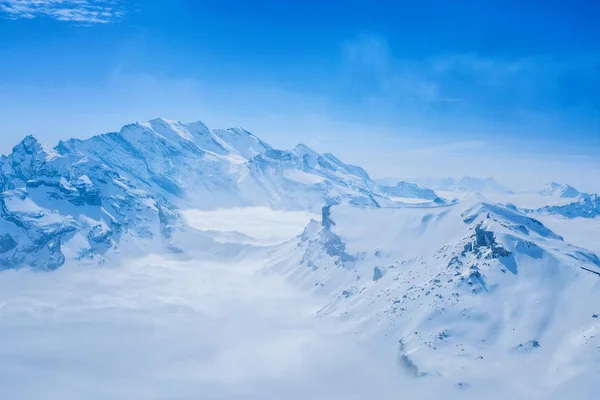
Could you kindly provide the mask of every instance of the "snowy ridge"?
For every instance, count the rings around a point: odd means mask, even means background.
[[[567,184],[561,184],[554,182],[549,182],[545,187],[538,192],[541,196],[557,196],[561,198],[573,198],[578,197],[581,193],[576,189],[572,186]]]
[[[565,205],[547,206],[540,209],[537,211],[548,213],[561,215],[567,218],[574,218],[578,217],[587,218],[594,218],[600,216],[600,197],[596,194],[587,194],[583,193],[578,196],[576,201]]]
[[[467,176],[457,179],[449,177],[447,178],[431,178],[427,177],[423,178],[418,178],[411,180],[411,181],[423,186],[437,190],[476,193],[512,193],[509,189],[498,183],[495,179],[490,177],[484,178],[478,178]]]
[[[593,384],[593,371],[600,367],[600,342],[597,337],[590,339],[584,332],[600,328],[596,319],[591,318],[600,297],[599,285],[600,261],[595,254],[569,244],[537,220],[476,195],[471,195],[459,203],[433,208],[378,209],[346,206],[325,207],[322,224],[313,221],[296,242],[283,245],[280,251],[288,256],[284,261],[267,269],[266,273],[284,274],[294,284],[322,295],[326,304],[317,315],[340,320],[367,340],[374,337],[391,342],[408,375],[449,377],[461,382],[477,379],[483,369],[489,373],[500,365],[522,371],[536,370],[533,387],[552,386],[566,378],[557,371],[578,366],[577,378]]]

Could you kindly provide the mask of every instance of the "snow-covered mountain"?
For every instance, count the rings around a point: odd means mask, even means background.
[[[511,191],[499,183],[494,179],[490,177],[486,178],[477,178],[466,176],[457,181],[456,188],[461,191],[470,192],[477,192],[482,193],[491,192],[508,193]]]
[[[434,190],[399,180],[392,184],[373,181],[365,170],[302,145],[286,150],[276,149],[244,129],[211,130],[199,122],[190,124],[158,119],[85,140],[70,139],[50,148],[29,135],[0,161],[0,269],[28,266],[48,271],[64,264],[126,264],[123,270],[64,268],[37,282],[23,271],[2,275],[4,325],[14,338],[26,338],[25,345],[17,346],[13,358],[42,359],[60,346],[65,330],[45,341],[27,334],[32,326],[46,326],[64,318],[62,327],[112,332],[105,345],[128,331],[144,362],[187,370],[199,359],[207,358],[204,374],[212,371],[216,357],[233,380],[254,369],[258,378],[279,381],[270,368],[279,371],[316,342],[304,342],[308,332],[330,338],[324,347],[315,346],[315,364],[292,364],[310,369],[321,364],[321,350],[330,351],[332,342],[351,339],[339,353],[347,354],[358,345],[378,367],[376,377],[385,369],[394,383],[400,375],[412,386],[444,383],[461,396],[466,389],[486,394],[488,383],[529,398],[546,398],[595,393],[600,362],[600,280],[600,261],[594,253],[572,244],[560,229],[552,230],[537,219],[572,224],[576,218],[600,215],[600,198],[583,192],[574,198],[564,197],[566,185],[553,187],[549,196],[527,193],[542,203],[525,207],[523,194],[515,195],[490,178],[447,179],[438,184],[446,195],[463,199],[449,203],[439,198]],[[270,327],[247,337],[243,347],[256,350],[240,362],[230,356],[231,342],[237,342],[240,332],[257,323],[255,317],[267,324],[288,315],[289,321],[272,341]],[[197,330],[174,331],[177,338],[186,338],[184,352],[197,358],[181,363],[182,349],[172,329],[197,318],[219,337],[198,343]],[[158,306],[162,320],[160,345],[178,343],[161,356],[148,356],[147,323],[156,328],[154,317]],[[229,326],[230,315],[245,316],[248,311],[254,312],[242,325]],[[86,352],[71,354],[78,367],[90,364]],[[114,323],[116,314],[125,308],[127,327]],[[219,339],[224,341],[222,354],[207,352]],[[567,237],[577,239],[577,225],[569,225]],[[87,350],[89,343],[76,333],[72,338]],[[347,370],[363,372],[361,358]],[[22,293],[29,293],[31,308],[23,307]],[[295,236],[316,210],[321,214]],[[221,316],[221,305],[225,305],[225,322],[212,326]],[[303,314],[304,327],[297,325],[296,311]],[[593,239],[572,242],[588,248]],[[274,303],[281,307],[275,319],[271,313]],[[279,364],[261,360],[270,353]],[[45,363],[29,362],[35,372]],[[339,371],[334,361],[324,371]],[[487,192],[495,201],[481,195],[467,192]],[[68,302],[57,293],[69,292]],[[223,325],[229,336],[220,339]],[[303,295],[288,297],[295,289]],[[154,373],[145,382],[156,382]],[[187,378],[197,383],[194,373]]]
[[[110,166],[90,154],[66,150],[63,143],[53,150],[29,135],[16,146],[11,154],[0,159],[1,192],[0,197],[0,267],[13,267],[26,265],[42,269],[53,269],[62,265],[66,258],[78,260],[92,259],[102,263],[106,252],[118,254],[124,248],[134,254],[152,249],[162,251],[181,251],[177,246],[178,234],[184,231],[188,234],[193,231],[182,222],[174,206],[163,197],[143,189],[142,180],[137,179],[133,182],[114,166]],[[197,233],[193,234],[195,242],[212,245],[212,240]],[[135,161],[123,155],[121,165],[135,165]]]
[[[200,122],[187,124],[157,118],[149,122],[127,125],[120,132],[97,136],[84,141],[74,140],[59,143],[57,150],[62,155],[80,155],[96,159],[115,170],[141,188],[161,195],[174,204],[192,204],[197,208],[207,208],[256,205],[267,205],[274,208],[307,209],[326,200],[337,202],[375,203],[388,201],[363,169],[346,164],[329,154],[320,154],[302,144],[290,150],[274,149],[251,133],[241,128],[210,130]]]
[[[550,182],[541,190],[537,192],[538,199],[542,206],[527,207],[523,207],[522,210],[528,213],[536,213],[539,215],[555,215],[567,218],[594,218],[600,215],[600,199],[597,194],[585,193],[579,191],[572,186],[567,184],[561,184],[554,182]]]
[[[322,224],[314,220],[297,240],[280,246],[282,261],[267,268],[268,273],[283,274],[292,282],[323,297],[324,306],[317,315],[340,320],[363,337],[386,342],[398,352],[398,358],[407,373],[413,376],[438,376],[466,383],[497,370],[526,373],[533,390],[546,386],[557,386],[569,380],[593,387],[594,373],[600,366],[600,325],[594,317],[600,297],[599,285],[600,261],[593,253],[564,242],[561,236],[547,228],[539,221],[517,211],[494,203],[478,195],[472,195],[457,203],[440,207],[391,209],[360,208],[344,205],[323,208]]]
[[[290,150],[277,150],[242,128],[212,131],[200,122],[188,124],[162,119],[156,119],[148,122],[127,125],[118,132],[104,134],[85,140],[71,139],[51,148],[30,135],[16,146],[11,154],[0,159],[0,267],[27,265],[48,269],[62,265],[66,259],[103,259],[104,254],[131,248],[142,253],[150,248],[181,252],[174,233],[194,231],[182,221],[178,209],[185,207],[208,209],[258,205],[291,210],[319,210],[325,204],[342,203],[385,206],[397,204],[361,168],[344,163],[331,154],[321,154],[302,144]],[[195,231],[200,240],[210,244],[211,239]]]
[[[537,211],[548,213],[561,215],[568,218],[574,218],[578,217],[587,218],[594,218],[600,215],[600,197],[596,194],[580,193],[575,201],[567,204],[546,206]]]
[[[557,196],[561,198],[574,198],[580,195],[580,192],[572,186],[567,184],[561,184],[554,182],[550,182],[537,193],[543,196]]]
[[[429,177],[413,179],[410,181],[435,190],[446,191],[450,191],[474,193],[512,193],[509,189],[498,183],[495,179],[490,177],[486,178],[478,178],[467,176],[457,179],[449,177],[447,178],[431,178]]]
[[[434,200],[438,198],[437,194],[433,190],[428,188],[422,187],[416,184],[403,181],[400,181],[393,185],[382,185],[381,189],[383,192],[391,197],[400,199],[405,198],[414,198],[421,199]]]

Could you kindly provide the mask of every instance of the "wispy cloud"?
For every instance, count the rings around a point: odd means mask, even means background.
[[[115,0],[0,0],[0,16],[9,19],[32,19],[38,17],[46,17],[55,19],[61,21],[66,21],[84,24],[104,24],[113,22],[119,19],[125,14],[125,10],[119,2]]]
[[[370,104],[379,108],[387,106],[399,110],[436,110],[436,104],[445,103],[454,109],[481,115],[519,114],[528,113],[553,113],[557,110],[598,108],[599,104],[596,97],[590,95],[600,84],[597,72],[600,65],[600,54],[586,54],[572,55],[565,59],[542,55],[503,57],[493,57],[474,53],[454,54],[437,54],[419,58],[407,58],[400,54],[395,54],[385,37],[377,35],[365,35],[344,43],[344,53],[346,58],[347,80],[354,87],[360,84],[360,94]],[[441,111],[447,112],[451,108],[445,108]]]
[[[454,154],[458,155],[468,153],[472,153],[473,151],[485,149],[490,144],[486,141],[480,140],[466,140],[440,145],[418,148],[405,152],[408,153],[412,153],[416,155],[423,154],[433,155],[442,154],[446,155],[449,154]]]

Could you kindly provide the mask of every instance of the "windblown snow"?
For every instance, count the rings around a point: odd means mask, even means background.
[[[595,399],[600,397],[600,262],[596,237],[600,231],[600,202],[597,194],[581,192],[567,184],[551,183],[541,190],[517,194],[490,178],[420,180],[417,184],[399,180],[374,181],[365,170],[302,144],[288,150],[276,149],[242,128],[210,129],[200,122],[187,124],[160,118],[85,140],[70,139],[52,148],[29,135],[0,161],[0,360],[0,397],[10,399],[67,398],[106,399],[156,398],[251,399],[355,399],[442,398]]]

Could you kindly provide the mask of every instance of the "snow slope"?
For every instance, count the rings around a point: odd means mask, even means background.
[[[600,300],[600,260],[593,253],[564,242],[563,238],[529,216],[489,201],[478,195],[472,195],[459,203],[433,208],[380,209],[340,206],[325,208],[322,223],[313,221],[297,241],[283,245],[279,251],[289,255],[287,259],[266,269],[266,273],[283,274],[291,282],[322,297],[325,304],[318,312],[319,317],[342,321],[366,341],[383,341],[395,350],[406,374],[419,378],[436,377],[479,387],[490,376],[500,376],[506,387],[523,385],[521,397],[563,395],[577,388],[584,398],[598,392],[595,373],[600,367],[600,323],[596,317]]]

